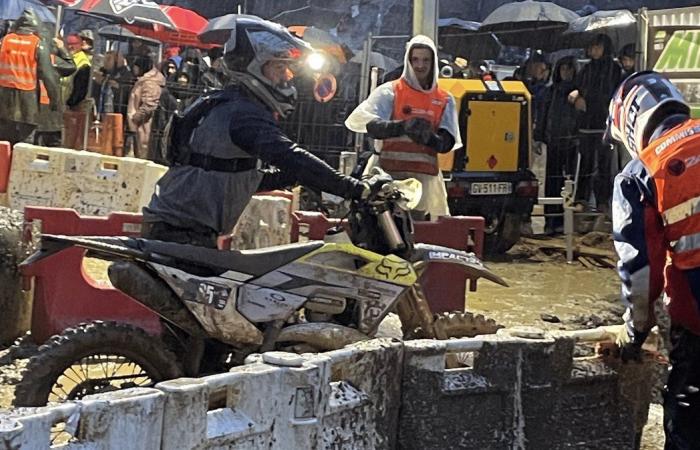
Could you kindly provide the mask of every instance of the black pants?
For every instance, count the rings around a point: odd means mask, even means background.
[[[36,131],[34,139],[34,144],[39,146],[52,147],[59,147],[62,145],[61,138],[61,131],[54,132],[46,131]]]
[[[0,119],[0,140],[4,140],[8,141],[13,145],[22,142],[33,143],[34,137],[34,132],[37,127],[36,125],[12,121],[10,120]]]
[[[151,222],[142,224],[142,237],[149,239],[199,246],[217,249],[217,243],[218,233],[212,229],[206,229],[203,227],[199,229],[177,227],[165,222]]]
[[[580,135],[580,145],[579,150],[581,154],[581,163],[579,175],[579,183],[577,189],[577,200],[585,202],[589,201],[592,192],[595,197],[596,206],[600,209],[607,211],[611,200],[613,184],[611,170],[611,163],[613,155],[609,145],[602,143],[602,133],[585,133]]]
[[[700,449],[700,392],[694,393],[689,392],[689,387],[700,388],[700,336],[694,334],[683,328],[675,326],[671,330],[671,340],[672,348],[670,354],[671,368],[664,394],[664,427],[666,439],[665,450],[683,450]]]
[[[564,185],[564,180],[567,175],[574,179],[577,160],[577,138],[570,136],[571,137],[552,138],[547,148],[546,163],[546,170],[545,193],[545,197],[561,197],[561,192]],[[547,217],[545,218],[547,228],[555,228],[563,225],[563,217],[559,216],[557,217]],[[559,205],[545,205],[545,214],[563,214],[563,208]]]

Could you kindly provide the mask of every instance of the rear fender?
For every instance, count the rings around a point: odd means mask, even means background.
[[[476,257],[474,253],[467,253],[467,252],[446,247],[419,243],[415,244],[411,257],[411,262],[416,265],[427,264],[435,262],[455,264],[462,268],[469,277],[474,279],[483,278],[503,286],[509,286],[502,278],[494,273],[483,264],[480,259]]]
[[[74,243],[65,240],[57,239],[50,239],[42,238],[40,248],[21,263],[19,265],[20,270],[24,273],[31,265],[74,246]]]

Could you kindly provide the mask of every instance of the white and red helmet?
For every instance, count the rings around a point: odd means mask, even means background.
[[[661,122],[670,115],[679,113],[690,114],[690,109],[677,87],[659,73],[651,71],[643,71],[631,75],[621,83],[611,101],[609,108],[609,115],[607,120],[606,139],[618,142],[626,149],[633,158],[648,145],[650,137]]]

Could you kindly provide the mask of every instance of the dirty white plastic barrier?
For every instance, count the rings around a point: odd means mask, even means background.
[[[141,208],[149,203],[153,194],[156,183],[167,171],[168,167],[147,161],[144,170],[143,182],[142,182],[141,187],[140,198],[138,199],[137,208],[134,212],[141,212]]]
[[[146,190],[153,191],[153,186],[145,186],[145,174],[148,161],[134,158],[122,158],[90,152],[75,151],[66,156],[65,170],[66,188],[69,194],[66,205],[61,206],[75,209],[81,214],[101,216],[114,211],[139,212],[142,193]]]
[[[158,390],[147,388],[134,388],[129,390],[111,392],[87,397],[83,400],[70,403],[42,408],[27,408],[13,411],[7,414],[0,414],[0,449],[45,450],[51,446],[51,427],[63,423],[66,430],[75,438],[59,447],[66,450],[138,448],[144,450],[161,450],[161,435],[159,431],[162,427],[165,395]]]
[[[148,161],[135,158],[122,158],[90,152],[19,144],[14,147],[8,190],[10,208],[21,209],[25,206],[48,206],[74,209],[84,215],[106,215],[113,211],[138,212],[149,201],[155,185],[159,178],[166,172],[167,168]]]
[[[291,217],[291,201],[285,197],[264,195],[256,195],[251,200],[242,214],[233,232],[231,248],[238,249],[254,249],[286,244],[290,243]]]
[[[343,448],[361,449],[392,448],[395,434],[400,384],[402,345],[388,340],[377,340],[350,346],[343,350],[317,355],[298,355],[274,352],[264,354],[257,363],[235,368],[229,373],[197,379],[182,379],[164,382],[156,386],[167,395],[163,424],[162,447],[183,449],[208,448],[282,449]],[[214,398],[225,398],[225,404],[209,411],[209,401]]]
[[[9,206],[13,209],[21,210],[26,205],[61,207],[67,203],[66,192],[66,181],[63,175],[65,168],[65,157],[72,152],[64,149],[40,147],[22,143],[14,145],[8,188]]]

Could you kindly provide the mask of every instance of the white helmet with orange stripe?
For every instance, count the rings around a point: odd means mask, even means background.
[[[652,135],[659,125],[668,117],[675,114],[690,114],[690,109],[677,87],[659,73],[651,71],[646,71],[633,74],[623,81],[618,88],[610,103],[605,137],[622,145],[634,159],[648,145]]]

